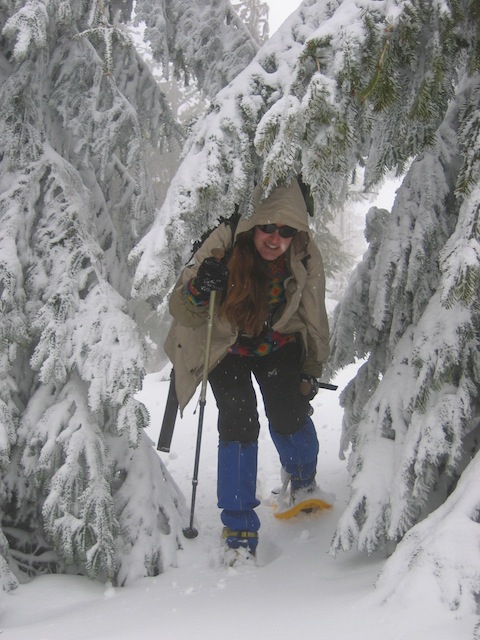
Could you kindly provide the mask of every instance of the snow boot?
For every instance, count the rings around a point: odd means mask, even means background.
[[[220,440],[218,455],[218,475],[217,484],[218,506],[221,510],[221,520],[225,527],[223,537],[227,548],[237,550],[245,549],[254,557],[258,541],[258,532],[260,525],[259,517],[254,510],[260,503],[256,496],[257,459],[258,449],[257,443],[224,442]]]
[[[224,547],[222,563],[228,567],[249,566],[256,566],[256,547],[258,543],[258,533],[247,531],[231,531],[228,527],[224,527],[222,534],[225,543]]]

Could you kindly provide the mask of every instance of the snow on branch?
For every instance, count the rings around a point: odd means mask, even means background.
[[[8,561],[9,546],[6,538],[2,530],[0,528],[0,590],[8,592],[13,590],[18,587],[18,581],[10,569]]]
[[[20,62],[26,58],[30,54],[32,49],[42,48],[46,46],[47,38],[46,32],[48,23],[47,6],[40,0],[28,0],[24,6],[22,7],[7,20],[2,32],[2,34],[15,40],[15,44],[13,50],[13,55],[16,61]]]
[[[480,547],[480,529],[479,525],[480,503],[478,496],[478,488],[480,481],[480,452],[475,457],[463,473],[454,491],[445,502],[425,519],[409,531],[385,565],[377,583],[375,598],[382,602],[400,597],[404,607],[406,598],[418,598],[419,589],[439,594],[440,598],[452,609],[462,614],[477,612],[477,599],[480,592],[480,558],[472,551]]]
[[[110,490],[111,464],[108,459],[105,438],[85,404],[85,399],[78,381],[72,379],[63,390],[58,404],[54,404],[43,415],[30,437],[40,445],[38,462],[34,474],[40,478],[46,473],[48,495],[43,506],[42,513],[46,531],[66,563],[84,565],[91,578],[100,575],[112,580],[115,574],[114,549],[114,538],[118,527]],[[45,454],[43,443],[47,444],[51,437],[48,426],[55,423],[61,430],[49,455]],[[54,455],[60,459],[53,464],[49,456]]]
[[[480,188],[478,184],[463,202],[459,214],[459,220],[455,231],[441,253],[441,267],[444,274],[441,291],[442,301],[447,307],[452,307],[458,302],[473,309],[477,305],[478,293],[480,289]]]
[[[138,447],[124,457],[114,443],[115,457],[117,464],[115,477],[119,479],[119,487],[114,496],[121,534],[116,538],[116,554],[119,570],[116,579],[117,584],[122,585],[127,584],[144,575],[153,576],[163,572],[166,567],[175,565],[177,549],[181,547],[180,533],[184,524],[188,519],[188,511],[185,499],[159,457],[147,436],[143,434]]]
[[[154,4],[146,0],[137,0],[135,10],[136,22],[143,20],[146,24],[145,35],[151,46],[153,57],[162,63],[165,77],[169,76],[169,62],[173,63],[175,71],[178,75],[183,74],[187,84],[192,76],[196,81],[200,90],[209,97],[213,97],[245,68],[258,50],[258,45],[244,23],[226,0],[197,0],[193,3],[182,0],[169,0]]]
[[[397,542],[449,494],[468,457],[468,444],[478,424],[478,384],[479,380],[478,315],[463,299],[452,297],[446,306],[444,291],[458,281],[455,266],[470,258],[463,250],[474,234],[476,191],[459,205],[452,198],[460,165],[455,135],[458,109],[453,103],[446,113],[433,147],[416,158],[399,188],[391,214],[382,217],[374,210],[367,216],[367,236],[370,246],[354,275],[336,313],[333,333],[332,368],[338,368],[362,356],[366,360],[340,397],[345,410],[342,452],[352,448],[349,459],[352,493],[346,509],[339,521],[332,550],[354,546],[371,553],[391,541]]]

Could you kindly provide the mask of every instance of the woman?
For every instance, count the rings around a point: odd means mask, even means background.
[[[317,490],[315,481],[318,447],[317,433],[309,416],[310,402],[318,389],[317,382],[328,354],[328,325],[325,307],[325,280],[322,259],[309,230],[306,206],[298,184],[295,180],[287,187],[276,187],[267,199],[262,199],[260,188],[254,191],[254,209],[251,217],[241,219],[232,238],[232,229],[224,223],[214,230],[195,254],[193,264],[185,269],[170,298],[170,311],[174,320],[164,347],[174,366],[178,401],[182,412],[202,378],[206,332],[208,299],[212,290],[219,291],[212,335],[209,380],[219,410],[218,497],[226,549],[243,549],[254,556],[257,545],[260,522],[254,508],[259,504],[256,496],[257,456],[259,424],[252,374],[256,378],[262,394],[271,435],[279,454],[283,470],[290,481],[290,500],[294,503]],[[226,257],[220,261],[212,257],[213,249],[223,249]]]

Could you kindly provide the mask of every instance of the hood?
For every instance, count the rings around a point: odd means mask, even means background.
[[[304,232],[309,233],[308,217],[307,209],[304,198],[297,181],[293,180],[289,186],[276,186],[265,200],[262,195],[262,189],[260,185],[256,186],[253,193],[253,214],[248,218],[242,218],[238,223],[235,236],[240,233],[245,232],[257,225],[276,223],[282,224],[293,227]]]

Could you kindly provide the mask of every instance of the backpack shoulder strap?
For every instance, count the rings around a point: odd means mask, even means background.
[[[222,220],[226,225],[230,227],[231,231],[232,241],[232,247],[237,227],[241,217],[241,215],[237,209],[237,207],[235,211],[229,218]]]

